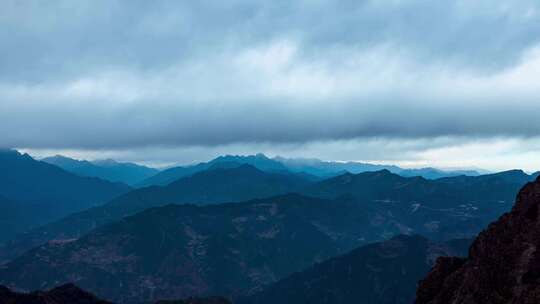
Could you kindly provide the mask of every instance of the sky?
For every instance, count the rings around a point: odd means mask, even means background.
[[[260,152],[288,157],[313,157],[330,160],[347,160],[398,164],[406,167],[483,168],[490,170],[517,168],[533,171],[540,169],[540,3],[536,0],[442,1],[425,0],[351,1],[300,0],[296,1],[204,1],[32,1],[2,0],[0,12],[0,146],[20,149],[38,157],[59,154],[88,159],[111,158],[160,166],[201,161],[223,154],[250,154]]]

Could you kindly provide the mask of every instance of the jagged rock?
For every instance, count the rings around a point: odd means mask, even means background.
[[[540,220],[539,215],[540,193],[540,178],[534,182],[527,184],[518,194],[515,205],[510,213],[505,214],[497,221],[493,223],[476,238],[469,251],[469,256],[465,260],[445,258],[439,258],[434,268],[430,273],[420,284],[417,293],[417,304],[474,303],[489,303],[493,304],[504,303],[525,304],[540,303]]]

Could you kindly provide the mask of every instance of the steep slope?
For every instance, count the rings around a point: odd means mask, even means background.
[[[232,297],[259,290],[263,286],[325,259],[347,251],[380,238],[386,234],[398,234],[401,230],[392,220],[365,205],[349,200],[328,201],[290,194],[282,196],[239,203],[223,204],[200,207],[189,205],[172,205],[150,209],[94,231],[76,240],[48,243],[32,250],[13,260],[0,269],[0,282],[17,288],[31,289],[71,281],[101,297],[123,302],[138,302],[155,300],[161,298],[184,298],[190,296],[222,295]]]
[[[5,224],[16,227],[15,231],[21,231],[32,227],[61,217],[71,213],[104,203],[114,197],[127,192],[130,188],[124,184],[114,183],[95,178],[81,177],[44,162],[36,161],[26,154],[23,155],[13,150],[0,150],[0,194],[12,203],[0,204],[0,208],[7,206],[8,210],[0,210],[7,213],[18,212],[18,207],[13,205],[13,201],[24,206],[25,212],[17,217],[5,218]],[[19,225],[25,222],[29,225]],[[36,218],[36,214],[41,215]],[[11,234],[4,237],[13,236]]]
[[[421,304],[426,303],[436,304],[449,303],[488,303],[496,304],[501,303],[540,303],[540,297],[540,243],[540,178],[528,184],[519,192],[515,205],[510,213],[505,214],[493,223],[476,238],[469,251],[469,255],[466,259],[452,258],[440,258],[431,272],[420,284],[417,293],[417,303]]]
[[[182,166],[170,168],[159,173],[141,182],[138,186],[142,187],[155,185],[162,186],[166,185],[180,178],[190,176],[194,174],[208,169],[212,167],[219,167],[222,163],[227,167],[231,168],[231,165],[240,166],[245,164],[250,165],[262,171],[276,173],[286,173],[288,172],[287,168],[280,163],[269,158],[262,154],[255,154],[257,155],[241,156],[226,155],[218,157],[208,162],[205,162],[190,166]]]
[[[0,303],[5,304],[82,304],[111,304],[110,302],[104,301],[99,299],[93,295],[80,289],[72,284],[66,284],[44,292],[40,291],[29,293],[22,293],[14,292],[7,288],[0,285]]]
[[[465,256],[470,240],[457,240],[443,244],[433,243],[419,236],[406,236],[402,235],[387,241],[368,245],[358,248],[344,255],[332,258],[298,273],[293,274],[267,287],[262,291],[240,300],[236,304],[265,304],[284,303],[338,304],[359,303],[388,304],[413,303],[417,281],[427,273],[438,256],[458,255]]]
[[[113,182],[121,182],[130,185],[134,185],[160,172],[156,169],[131,163],[122,163],[111,160],[100,160],[91,162],[84,160],[78,160],[59,155],[45,158],[42,161],[55,165],[67,171],[81,176],[96,177]]]

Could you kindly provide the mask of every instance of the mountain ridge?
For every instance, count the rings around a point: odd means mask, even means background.
[[[79,160],[60,155],[55,155],[55,156],[43,158],[42,161],[55,165],[65,170],[81,176],[96,177],[113,182],[122,182],[131,186],[137,184],[143,180],[148,178],[158,173],[160,170],[132,163],[128,163],[118,162],[111,159],[90,161],[84,160]]]
[[[12,229],[13,233],[8,234],[4,230],[1,236],[1,241],[8,239],[18,232],[22,232],[33,227],[58,219],[71,213],[104,203],[116,196],[125,193],[131,189],[128,185],[117,183],[113,183],[98,178],[77,176],[51,164],[35,160],[27,154],[22,154],[14,150],[0,150],[0,195],[11,201],[11,203],[0,204],[0,213],[8,214],[15,213],[20,216],[6,218],[4,224]]]

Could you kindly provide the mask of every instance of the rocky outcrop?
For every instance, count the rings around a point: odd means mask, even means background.
[[[540,178],[534,182],[527,184],[519,193],[514,207],[511,212],[504,215],[497,221],[493,223],[477,237],[470,249],[468,258],[464,259],[452,258],[439,258],[434,268],[424,280],[420,282],[417,292],[417,304],[474,303],[512,303],[519,304],[540,303],[540,217],[539,213],[540,195]]]

